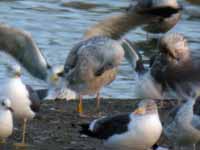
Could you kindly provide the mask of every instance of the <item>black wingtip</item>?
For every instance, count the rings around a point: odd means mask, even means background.
[[[93,133],[89,130],[89,124],[87,123],[83,123],[85,124],[79,124],[79,125],[81,128],[81,130],[79,130],[79,133],[85,135],[92,137],[94,137]]]
[[[158,144],[154,144],[151,148],[154,150],[157,150],[158,146],[159,148]]]
[[[184,9],[183,8],[182,6],[175,8],[171,7],[167,7],[167,6],[165,7],[149,8],[150,9],[140,10],[139,13],[142,14],[146,14],[150,15],[159,16],[165,18],[167,18],[173,15],[174,14],[178,13],[179,12]]]

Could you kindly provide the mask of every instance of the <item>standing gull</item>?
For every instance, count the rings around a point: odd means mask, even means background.
[[[11,102],[8,98],[2,97],[0,97],[0,140],[4,143],[7,137],[11,135],[13,131],[13,122],[12,113]]]
[[[83,124],[81,125],[82,129],[80,132],[81,134],[85,134],[94,138],[96,138],[104,140],[105,147],[106,146],[116,149],[146,149],[152,147],[158,140],[162,132],[162,126],[159,117],[156,103],[152,100],[144,100],[140,102],[138,107],[135,111],[131,113],[118,115],[110,117],[105,117],[95,120],[89,124]]]
[[[200,88],[200,78],[199,74],[200,66],[200,55],[199,51],[193,51],[189,48],[188,43],[186,39],[182,34],[176,33],[168,33],[161,38],[159,42],[159,52],[151,59],[150,66],[149,70],[140,69],[142,70],[136,70],[135,74],[136,80],[134,87],[134,91],[137,97],[144,98],[160,99],[176,97],[180,95],[179,88],[185,92],[185,93],[189,93],[197,89],[195,88]],[[136,57],[132,57],[133,59],[132,63],[135,63],[134,58],[140,58],[135,50]],[[138,66],[136,63],[131,66]]]
[[[193,146],[193,150],[195,150],[195,144],[199,142],[200,140],[200,116],[194,114],[193,108],[195,103],[195,98],[188,98],[186,102],[176,111],[171,112],[168,119],[165,124],[164,131],[165,134],[172,143],[176,146],[179,146],[175,148],[181,149],[180,148],[180,147],[185,146]]]
[[[131,29],[138,26],[149,23],[151,19],[156,19],[162,17],[167,17],[160,13],[155,13],[158,11],[153,9],[154,6],[151,7],[145,8],[146,11],[142,11],[142,8],[136,9],[134,12],[134,9],[131,9],[126,13],[121,14],[117,16],[113,16],[104,20],[100,22],[88,29],[84,36],[84,40],[75,45],[70,52],[67,58],[65,63],[64,76],[66,83],[67,87],[75,91],[79,96],[79,100],[78,111],[81,115],[83,113],[82,100],[82,95],[92,95],[97,94],[96,100],[97,102],[96,108],[99,109],[100,99],[99,92],[102,87],[110,83],[115,79],[117,70],[122,61],[124,56],[130,61],[131,61],[129,56],[136,56],[131,53],[135,53],[129,45],[129,43],[125,40],[121,40],[115,41],[118,39],[125,33]],[[167,5],[163,5],[162,10],[169,6]],[[173,14],[172,12],[168,13],[167,11],[166,16]]]
[[[31,92],[31,88],[23,83],[20,77],[21,77],[21,67],[18,65],[9,65],[7,66],[8,74],[8,79],[6,79],[4,85],[3,84],[1,91],[0,89],[1,95],[8,97],[11,101],[11,106],[14,112],[14,117],[15,117],[23,121],[23,128],[22,139],[22,143],[17,143],[16,146],[26,146],[25,142],[26,126],[28,120],[33,119],[33,118],[35,115],[34,109],[36,111],[40,110],[39,109],[39,105],[38,101],[39,101],[34,93],[29,93],[30,90]]]
[[[124,55],[124,50],[120,44],[116,41],[106,37],[98,36],[100,37],[94,37],[83,41],[74,46],[74,47],[69,54],[66,61],[65,65],[65,69],[64,76],[67,87],[75,91],[79,94],[79,100],[78,111],[81,116],[83,112],[82,99],[82,95],[92,95],[97,94],[97,109],[99,108],[100,98],[98,93],[102,87],[110,83],[115,79],[117,73],[118,65],[122,62]]]

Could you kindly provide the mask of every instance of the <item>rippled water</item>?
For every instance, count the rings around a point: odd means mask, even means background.
[[[91,0],[83,0],[78,2],[90,3],[87,5],[76,5],[77,0],[72,3],[68,1],[54,0],[36,0],[38,1],[30,0],[6,0],[4,1],[0,0],[0,21],[15,27],[24,29],[30,32],[47,59],[52,65],[59,64],[63,64],[68,53],[72,46],[80,40],[83,35],[84,31],[96,22],[108,16],[124,11],[124,8],[129,5],[130,0],[108,0],[93,0],[91,5]],[[182,17],[182,19],[172,31],[182,32],[189,40],[192,49],[199,49],[200,45],[200,7],[187,4],[183,2],[187,9]],[[130,68],[125,61],[121,66],[116,80],[110,85],[104,88],[102,92],[103,96],[106,97],[130,98],[134,97],[134,91],[131,90],[134,84],[134,79]],[[132,41],[138,42],[146,40],[146,34],[139,28],[126,35]],[[38,88],[42,88],[46,86],[45,84],[30,76],[29,74],[25,73],[23,77],[26,83],[30,84]],[[9,60],[2,54],[0,61],[0,84],[5,77],[5,64]],[[148,59],[153,53],[155,49],[145,48],[141,48],[142,54],[145,55],[145,59]],[[148,47],[152,46],[147,45]]]

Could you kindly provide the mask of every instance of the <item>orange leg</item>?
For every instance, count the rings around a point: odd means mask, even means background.
[[[78,111],[80,117],[85,118],[89,117],[85,114],[84,115],[83,108],[83,102],[82,95],[79,95],[79,103],[77,107],[77,111]]]
[[[96,110],[98,111],[100,108],[100,102],[101,98],[100,97],[100,93],[98,92],[96,96]]]
[[[77,112],[80,114],[84,113],[83,112],[83,108],[82,95],[79,95],[79,102],[77,108]]]

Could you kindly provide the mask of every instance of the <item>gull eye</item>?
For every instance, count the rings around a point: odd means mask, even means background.
[[[64,76],[64,72],[59,72],[61,73],[56,74],[61,77]]]
[[[4,106],[6,105],[5,102],[2,102],[1,105]]]

